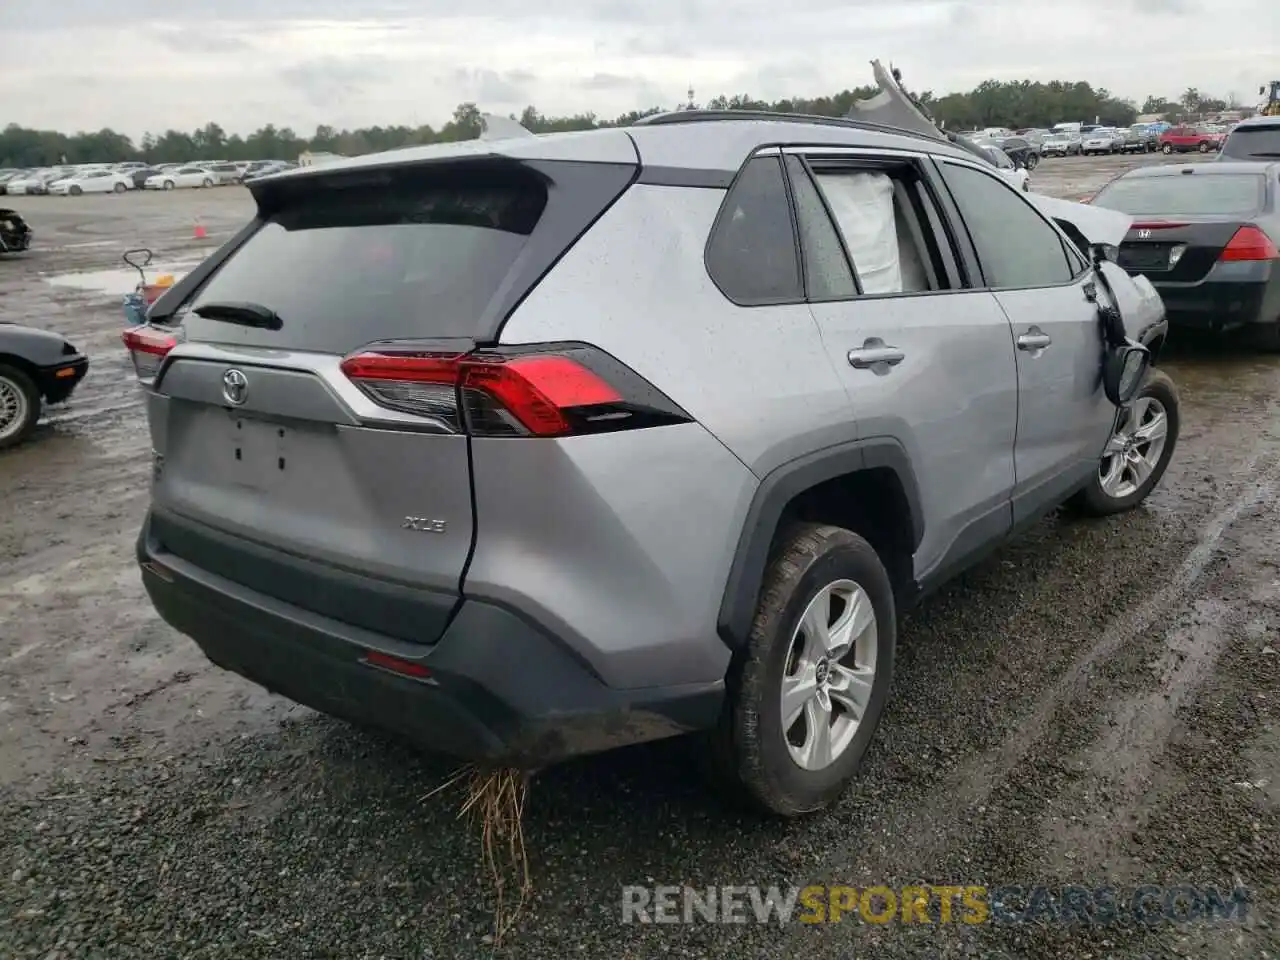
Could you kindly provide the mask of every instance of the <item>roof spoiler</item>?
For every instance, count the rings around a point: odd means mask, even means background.
[[[500,140],[536,136],[524,127],[520,123],[513,119],[487,113],[481,113],[481,120],[482,129],[479,140]]]

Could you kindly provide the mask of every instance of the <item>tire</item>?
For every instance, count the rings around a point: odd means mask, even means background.
[[[113,192],[117,193],[117,194],[125,192],[128,189],[124,183],[117,182],[113,188]]]
[[[1172,144],[1165,143],[1161,148],[1161,152],[1165,155],[1171,155],[1173,152],[1173,148]]]
[[[1032,154],[1027,157],[1025,164],[1027,171],[1033,171],[1038,166],[1040,158],[1036,154]]]
[[[175,189],[175,182],[172,180],[164,180],[163,183],[163,189],[167,190],[171,190]]]
[[[1211,145],[1207,142],[1200,142],[1198,145],[1198,152],[1202,154],[1206,154],[1210,151]]]
[[[874,549],[860,536],[835,526],[807,524],[792,528],[767,570],[747,644],[735,654],[726,679],[726,700],[719,725],[711,736],[709,759],[722,789],[736,800],[774,816],[793,817],[824,809],[838,798],[855,775],[880,718],[889,694],[896,638],[896,610],[889,576]],[[802,629],[803,617],[827,602],[825,625],[839,625],[863,611],[872,617],[844,656],[844,665],[817,656],[808,632]],[[805,744],[809,741],[811,715],[834,723],[836,756],[829,764],[806,770],[798,758],[801,749],[792,742],[801,726]],[[789,728],[784,730],[782,696],[787,676],[815,678],[822,695],[810,694]],[[869,682],[853,683],[864,709],[856,724],[826,683],[850,682],[847,670],[851,656]],[[833,594],[852,600],[842,608],[828,599]],[[823,696],[830,713],[820,713]],[[834,624],[829,620],[832,606],[837,614]]]
[[[25,440],[34,429],[41,415],[42,410],[40,394],[35,384],[24,371],[6,364],[0,364],[0,450],[15,446]]]
[[[82,188],[77,185],[73,185],[69,187],[68,192],[71,196],[78,196],[83,193]]]
[[[209,188],[213,186],[213,182],[210,178],[205,178],[202,185],[206,188]]]
[[[1089,485],[1074,496],[1067,504],[1073,511],[1086,516],[1103,517],[1128,511],[1142,503],[1162,479],[1176,447],[1180,427],[1179,396],[1175,383],[1162,371],[1154,369],[1149,372],[1143,385],[1116,433],[1108,442],[1109,448],[1118,436],[1127,436],[1134,415],[1147,420],[1155,407],[1164,414],[1165,427],[1162,446],[1157,451],[1152,450],[1152,442],[1131,449],[1133,453],[1142,455],[1146,465],[1138,483],[1131,482],[1139,477],[1129,469],[1122,469],[1115,461],[1120,455],[1104,455]],[[1111,476],[1113,467],[1118,470],[1118,488],[1107,483],[1103,476]]]

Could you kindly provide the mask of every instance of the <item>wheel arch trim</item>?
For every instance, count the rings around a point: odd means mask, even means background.
[[[827,447],[784,463],[765,475],[752,498],[733,557],[717,618],[717,634],[730,648],[737,649],[745,643],[750,631],[774,536],[785,509],[798,495],[820,484],[844,475],[887,468],[895,474],[904,492],[908,509],[912,550],[917,549],[924,535],[924,520],[918,483],[907,451],[897,439],[889,436],[878,436]]]

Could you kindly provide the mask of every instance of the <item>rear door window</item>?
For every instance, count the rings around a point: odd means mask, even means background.
[[[795,228],[784,182],[780,156],[765,156],[749,160],[726,197],[708,243],[706,257],[708,272],[723,294],[741,306],[799,302],[804,298]]]
[[[547,200],[546,188],[535,177],[432,177],[406,175],[373,185],[315,187],[300,191],[266,221],[199,291],[182,323],[194,339],[343,354],[378,339],[476,337],[487,309],[538,223]],[[213,302],[247,302],[267,307],[282,320],[275,331],[197,317],[194,311]]]

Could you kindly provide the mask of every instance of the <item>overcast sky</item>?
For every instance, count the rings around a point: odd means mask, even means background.
[[[133,135],[170,128],[191,129],[212,120],[243,134],[271,121],[309,134],[316,125],[443,124],[459,101],[474,100],[486,111],[517,112],[530,102],[549,115],[591,110],[609,118],[631,109],[680,103],[691,83],[699,101],[721,93],[746,93],[765,98],[826,94],[870,81],[869,59],[893,60],[910,88],[938,93],[969,88],[984,79],[1083,79],[1139,100],[1150,93],[1177,97],[1188,85],[1220,97],[1233,91],[1255,103],[1258,85],[1280,77],[1280,22],[1273,0],[961,0],[540,0],[57,0],[51,3],[0,0],[0,122],[66,130],[113,128]]]

